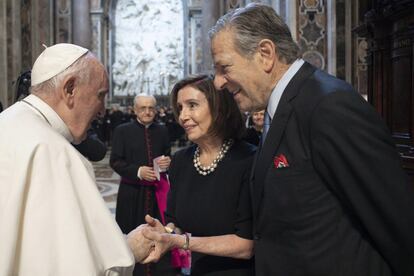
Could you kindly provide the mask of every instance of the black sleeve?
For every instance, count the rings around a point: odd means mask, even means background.
[[[243,175],[242,182],[240,188],[239,200],[237,210],[237,219],[235,223],[235,234],[241,238],[250,239],[253,237],[252,232],[253,225],[252,224],[252,208],[249,183],[252,158],[248,158],[248,160],[244,160],[247,166],[242,166],[247,169],[243,170]]]
[[[163,128],[163,146],[164,144],[163,154],[166,156],[170,156],[171,154],[171,145],[169,137],[168,130],[164,125]]]
[[[169,175],[170,189],[168,193],[167,200],[167,207],[165,213],[165,219],[166,223],[168,223],[173,222],[176,227],[180,227],[177,222],[176,219],[175,213],[176,191],[177,187],[176,186],[176,182],[177,164],[178,166],[177,161],[176,155],[173,155],[172,158],[168,174]]]
[[[113,137],[111,154],[110,159],[110,165],[112,169],[120,175],[127,178],[132,179],[138,180],[137,172],[138,172],[139,165],[135,164],[131,164],[127,162],[125,158],[126,152],[127,134],[121,126],[116,128],[115,128]]]
[[[315,167],[318,173],[336,195],[345,207],[360,223],[377,248],[398,275],[414,275],[414,189],[408,182],[407,177],[401,166],[400,158],[387,128],[373,108],[356,93],[336,92],[324,97],[313,113],[310,133],[311,139],[311,148]]]
[[[88,135],[86,139],[79,144],[74,146],[80,153],[86,157],[91,161],[99,161],[101,160],[105,157],[107,149],[106,145],[99,139],[96,133],[90,132],[88,130]]]

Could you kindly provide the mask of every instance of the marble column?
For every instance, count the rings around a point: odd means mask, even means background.
[[[0,100],[4,108],[8,107],[13,103],[14,97],[14,90],[13,81],[16,80],[21,69],[21,42],[20,13],[20,3],[12,0],[0,1],[0,67]]]
[[[44,49],[43,44],[48,47],[58,42],[54,36],[54,28],[55,20],[59,22],[58,18],[54,19],[54,14],[53,14],[55,2],[56,1],[44,0],[31,1],[30,28],[31,52],[31,59],[30,64],[33,64],[36,59]],[[28,48],[28,45],[24,46]]]
[[[6,1],[0,1],[0,100],[4,109],[7,105],[7,88],[8,90],[7,83],[7,42],[7,8]]]
[[[214,26],[216,22],[220,16],[220,0],[211,0],[207,1],[202,1],[202,34],[203,32],[202,41],[202,51],[203,55],[202,60],[202,68],[205,73],[212,73],[213,69],[212,65],[213,63],[211,55],[210,46],[210,40],[208,34],[208,32],[212,26]]]
[[[72,16],[73,36],[73,43],[84,47],[90,49],[91,47],[91,40],[92,36],[90,10],[90,1],[80,0],[73,0],[73,12]]]

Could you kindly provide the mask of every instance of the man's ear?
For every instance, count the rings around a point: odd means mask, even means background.
[[[74,77],[68,77],[64,82],[62,94],[63,94],[62,96],[66,104],[70,107],[72,107],[74,102],[75,86],[76,82],[76,78]]]
[[[277,57],[276,48],[274,42],[268,39],[264,39],[259,42],[258,47],[258,52],[262,61],[263,68],[265,72],[269,73],[271,71],[275,64],[275,60]]]

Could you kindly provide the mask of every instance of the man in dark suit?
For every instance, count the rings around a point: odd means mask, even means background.
[[[210,32],[212,53],[216,72],[215,84],[218,89],[226,88],[234,97],[242,111],[255,111],[266,109],[270,127],[258,152],[251,178],[254,222],[256,275],[321,276],[359,275],[363,276],[392,275],[409,276],[414,274],[414,191],[400,165],[400,160],[386,126],[372,107],[347,83],[321,71],[301,59],[297,44],[293,41],[288,27],[272,8],[261,4],[253,3],[222,16]]]

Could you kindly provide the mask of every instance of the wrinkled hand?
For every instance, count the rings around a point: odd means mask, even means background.
[[[133,253],[136,262],[140,262],[140,263],[149,256],[152,251],[154,251],[154,242],[149,239],[145,238],[146,237],[142,234],[144,229],[149,227],[148,225],[144,224],[142,224],[135,229],[128,233],[127,238],[127,243]]]
[[[171,158],[168,156],[163,156],[163,157],[157,160],[157,163],[161,170],[162,169],[164,171],[168,170],[169,167],[171,162]]]
[[[140,175],[142,179],[149,181],[155,181],[156,179],[155,173],[152,167],[145,166],[141,166]]]
[[[164,227],[159,220],[155,219],[148,215],[146,215],[145,219],[147,223],[148,227],[144,228],[142,231],[143,236],[147,239],[152,241],[155,245],[151,251],[147,258],[142,261],[143,264],[153,262],[158,262],[161,257],[169,250],[174,247],[174,239],[176,235],[166,234]]]

